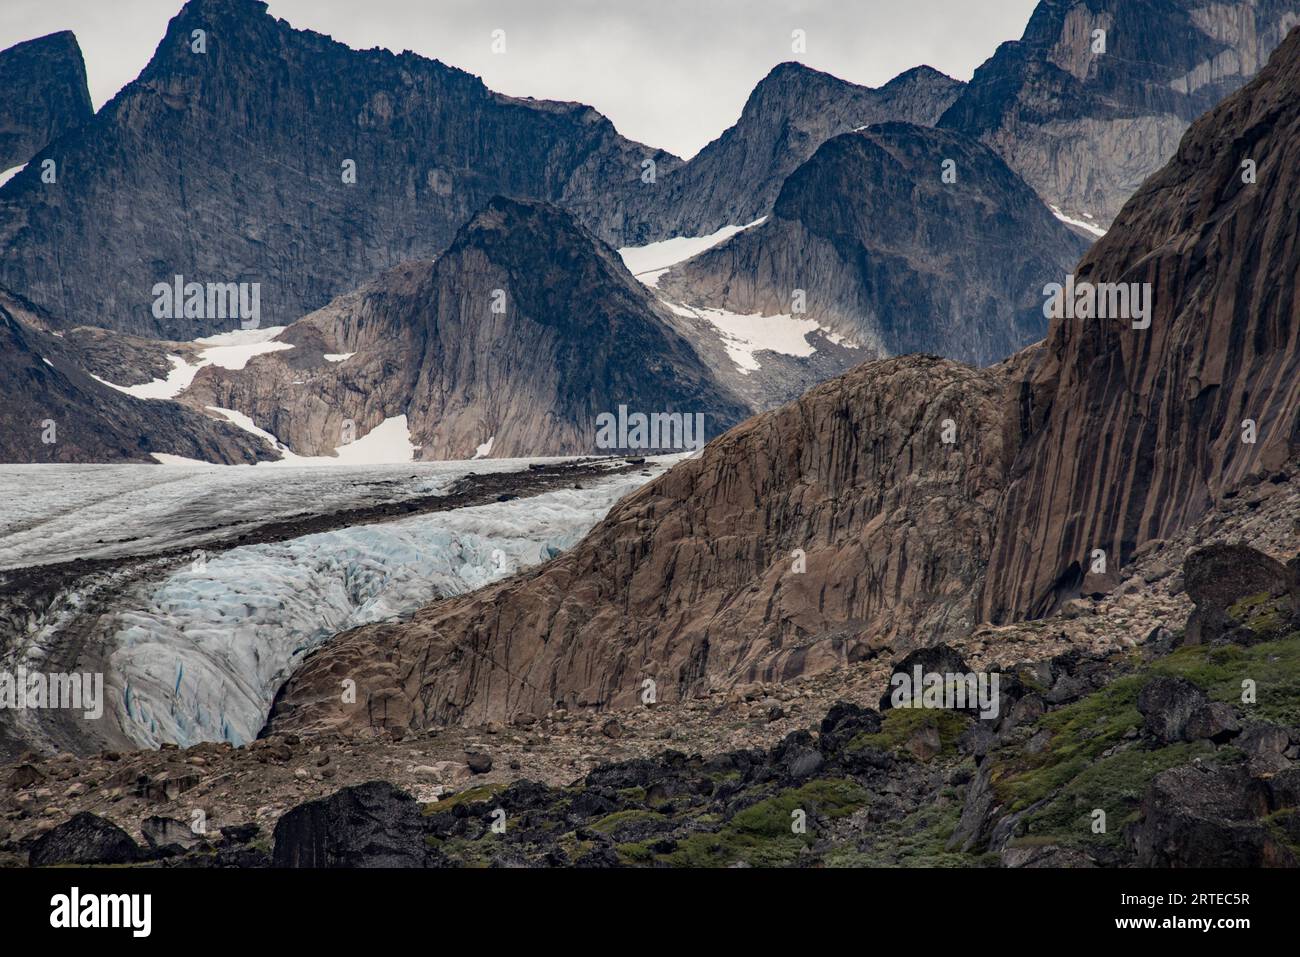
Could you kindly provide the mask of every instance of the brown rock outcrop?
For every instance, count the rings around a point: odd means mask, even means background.
[[[635,704],[653,681],[659,700],[675,700],[712,681],[779,679],[824,670],[887,645],[907,650],[968,630],[997,502],[1012,455],[1003,414],[1021,357],[985,371],[934,357],[914,356],[870,363],[812,390],[797,401],[749,420],[622,503],[580,545],[537,571],[426,609],[408,624],[367,627],[347,633],[313,656],[281,692],[271,715],[272,728],[382,725],[419,727],[547,710],[557,701],[613,707]],[[357,680],[358,704],[340,705],[336,689],[342,677]]]

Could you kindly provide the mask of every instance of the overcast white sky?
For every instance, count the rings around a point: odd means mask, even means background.
[[[750,90],[776,63],[793,58],[856,83],[875,86],[922,62],[964,81],[1005,40],[1019,38],[1037,0],[407,0],[270,0],[269,11],[296,27],[314,29],[356,48],[408,49],[480,75],[489,87],[507,94],[587,102],[609,117],[622,134],[687,158],[735,122]],[[62,29],[74,30],[85,55],[92,98],[97,108],[142,70],[182,0],[0,0],[0,48]],[[805,30],[808,52],[798,56],[791,52],[791,31]],[[506,30],[506,54],[492,54],[490,37],[494,29]]]

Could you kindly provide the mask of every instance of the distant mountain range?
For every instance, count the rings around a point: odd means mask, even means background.
[[[937,124],[976,137],[994,149],[1049,203],[1075,218],[1087,218],[1106,228],[1130,196],[1171,157],[1189,124],[1257,73],[1291,27],[1300,22],[1300,6],[1292,0],[1044,0],[1037,5],[1021,40],[1004,43],[978,70]]]
[[[43,327],[80,338],[116,386],[144,386],[199,337],[288,325],[277,349],[240,369],[206,368],[181,400],[202,416],[209,405],[228,410],[299,454],[331,454],[346,420],[360,435],[403,412],[421,457],[575,452],[587,448],[593,413],[653,399],[664,413],[693,402],[718,429],[781,403],[867,359],[923,352],[988,366],[1043,337],[1043,287],[1064,277],[1130,191],[1169,157],[1186,123],[1253,74],[1300,12],[1300,0],[1202,5],[1192,0],[1041,2],[1021,41],[1004,44],[967,85],[921,66],[871,90],[791,62],[778,65],[756,85],[737,122],[689,162],[624,138],[589,106],[499,96],[470,74],[408,52],[358,51],[270,16],[258,0],[191,0],[175,17],[143,73],[91,117],[80,54],[70,34],[56,34],[0,53],[0,68],[22,75],[1,94],[22,102],[9,147],[15,161],[52,160],[53,183],[33,161],[0,189],[0,283],[43,312]],[[513,279],[520,310],[549,330],[542,353],[537,329],[473,321],[486,279],[463,240],[506,208],[533,212],[503,217],[497,252],[539,243],[528,276]],[[697,256],[669,256],[637,289],[612,257],[712,235]],[[633,351],[579,370],[579,339],[610,343],[635,326]],[[394,336],[368,340],[368,315],[382,315]],[[601,313],[573,289],[630,311]],[[547,259],[548,245],[584,253]],[[97,338],[86,326],[135,338]]]

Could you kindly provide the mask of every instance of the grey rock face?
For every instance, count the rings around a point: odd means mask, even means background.
[[[658,284],[670,297],[695,305],[712,306],[746,314],[792,314],[797,289],[804,292],[807,317],[881,355],[932,353],[981,365],[990,364],[1041,338],[1047,327],[1042,289],[1047,282],[1062,282],[1089,244],[1053,217],[1034,194],[992,151],[961,134],[890,122],[830,139],[784,183],[771,218],[670,271]],[[944,163],[951,160],[956,182],[943,182]]]
[[[52,141],[88,120],[93,113],[81,51],[72,32],[64,31],[21,43],[0,52],[0,173],[26,163]]]
[[[1076,217],[1091,214],[1099,226],[1108,226],[1131,195],[1172,156],[1189,124],[1255,75],[1300,16],[1298,0],[1228,0],[1219,4],[1198,0],[1043,0],[1035,10],[1021,40],[1002,44],[982,66],[938,123],[942,128],[961,130],[992,146],[1047,201]],[[1105,52],[1099,52],[1094,34],[1105,31]]]
[[[238,409],[301,454],[329,454],[339,444],[345,421],[352,420],[358,438],[387,418],[404,414],[421,458],[468,458],[491,438],[493,456],[600,452],[596,417],[627,405],[628,412],[702,414],[706,437],[716,436],[748,415],[748,408],[716,383],[691,346],[674,331],[660,303],[628,273],[615,253],[555,206],[497,198],[468,224],[436,262],[409,263],[295,324],[280,337],[296,348],[255,358],[243,371],[206,367],[183,398],[192,404]],[[342,363],[325,360],[325,354],[350,354]]]
[[[770,212],[785,179],[829,138],[875,123],[898,121],[932,126],[957,96],[963,84],[927,66],[909,70],[877,89],[859,86],[791,61],[776,66],[753,90],[737,122],[683,166],[656,183],[653,221],[639,241],[678,235],[705,235],[727,225],[744,225]]]

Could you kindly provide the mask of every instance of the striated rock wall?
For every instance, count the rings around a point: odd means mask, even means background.
[[[1150,329],[1134,329],[1127,320],[1054,320],[1037,374],[1027,388],[1022,426],[1025,439],[999,521],[981,612],[992,620],[1045,614],[1078,586],[1092,549],[1104,549],[1112,566],[1127,560],[1142,543],[1170,535],[1203,513],[1220,496],[1249,477],[1276,477],[1300,448],[1300,234],[1295,197],[1300,190],[1300,30],[1294,30],[1257,79],[1190,128],[1172,161],[1125,206],[1112,231],[1091,250],[1076,270],[1079,281],[1150,283],[1154,299]],[[1257,182],[1243,183],[1243,161],[1257,165]],[[1254,423],[1254,442],[1248,441],[1247,419]]]

